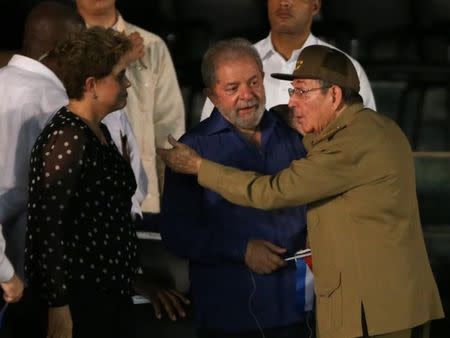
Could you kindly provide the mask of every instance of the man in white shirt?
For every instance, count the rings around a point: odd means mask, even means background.
[[[159,36],[144,30],[125,21],[115,8],[115,0],[76,0],[77,9],[84,20],[87,26],[100,26],[117,30],[129,34],[136,31],[143,37],[145,48],[144,57],[127,68],[127,76],[132,85],[128,90],[128,101],[125,110],[130,121],[137,141],[145,171],[151,184],[142,205],[143,212],[154,215],[160,213],[160,194],[163,181],[164,167],[163,163],[156,157],[155,147],[169,146],[166,139],[167,134],[171,134],[178,138],[185,132],[185,117],[184,106],[173,63],[167,46]]]
[[[25,30],[23,55],[14,55],[6,67],[0,68],[0,152],[2,159],[0,166],[0,217],[7,244],[6,251],[17,273],[23,278],[23,261],[26,221],[29,157],[31,148],[40,132],[52,114],[64,104],[66,95],[63,85],[52,71],[41,63],[34,60],[54,47],[54,42],[66,34],[70,27],[76,27],[80,25],[80,21],[72,11],[64,6],[55,4],[43,3],[31,12],[26,24]],[[60,18],[49,25],[49,20],[44,19],[50,15]]]
[[[311,33],[311,27],[313,18],[320,10],[321,4],[321,0],[268,0],[268,14],[271,30],[268,37],[256,43],[255,46],[262,60],[265,74],[264,80],[264,84],[266,91],[266,108],[269,109],[280,104],[287,104],[289,100],[288,89],[291,83],[284,81],[279,81],[271,77],[270,74],[275,73],[293,73],[298,56],[303,48],[312,45],[324,45],[329,47],[336,48],[319,39]],[[357,60],[350,58],[357,72],[360,82],[360,94],[363,99],[363,105],[376,111],[375,99],[369,81],[365,72]],[[213,107],[212,103],[207,99],[202,111],[201,120],[207,118],[211,114]]]
[[[51,60],[41,62],[35,61],[55,47],[56,43],[72,30],[82,26],[81,20],[74,11],[67,7],[57,3],[43,2],[34,8],[29,15],[25,25],[22,55],[15,54],[6,66],[0,69],[0,152],[2,160],[0,166],[0,223],[2,223],[6,242],[6,253],[12,264],[17,275],[23,278],[25,237],[27,220],[28,180],[29,160],[31,149],[37,137],[47,122],[58,109],[67,103],[67,95],[61,82],[51,69],[57,64]],[[32,311],[31,297],[26,295],[30,292],[26,291],[22,302],[7,309],[4,326],[12,332],[14,337],[30,337],[34,335],[33,329],[39,325],[39,319]],[[23,325],[25,319],[28,325]]]
[[[134,220],[137,216],[142,219],[142,214],[141,205],[147,195],[148,181],[141,159],[137,142],[126,114],[124,110],[119,110],[111,113],[104,118],[102,122],[107,126],[113,140],[121,154],[129,160],[134,173],[137,184],[137,189],[132,198],[132,208],[131,212]]]

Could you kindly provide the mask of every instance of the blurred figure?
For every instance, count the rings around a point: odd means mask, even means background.
[[[160,211],[160,192],[163,184],[164,164],[156,158],[155,147],[167,146],[166,135],[171,134],[177,137],[181,136],[185,129],[185,119],[183,102],[172,60],[167,47],[160,37],[131,24],[125,21],[115,7],[115,0],[76,0],[77,7],[87,26],[99,26],[130,34],[137,31],[144,39],[144,57],[127,68],[127,73],[131,86],[128,90],[129,96],[126,111],[136,137],[145,171],[151,184],[142,205],[142,210],[146,214],[145,223],[152,231],[157,231],[157,215]]]
[[[268,14],[271,30],[268,37],[256,43],[255,46],[259,53],[263,63],[264,71],[267,75],[264,79],[267,101],[265,106],[269,109],[280,104],[287,104],[289,97],[287,93],[288,85],[274,79],[269,74],[281,72],[290,74],[294,70],[298,56],[303,48],[312,45],[323,45],[335,48],[331,45],[319,39],[311,33],[311,27],[314,16],[319,13],[321,6],[322,0],[267,0]],[[364,105],[372,109],[376,109],[374,96],[369,81],[365,72],[359,63],[355,60],[350,58],[357,72],[361,84],[359,93],[363,99]],[[210,115],[213,107],[210,101],[206,100],[202,113],[202,120]]]
[[[31,149],[37,137],[53,114],[63,105],[67,104],[67,97],[62,83],[51,69],[56,68],[53,60],[44,57],[48,51],[52,50],[57,42],[74,29],[82,27],[82,20],[74,10],[55,2],[42,2],[31,11],[25,23],[22,55],[17,54],[12,57],[7,66],[0,69],[0,153],[3,159],[0,164],[0,217],[6,241],[6,253],[19,277],[13,277],[16,281],[23,277],[27,202],[28,198],[28,182],[29,160]],[[25,288],[25,295],[21,302],[8,306],[1,332],[8,332],[9,337],[33,337],[37,320],[30,303],[29,290]],[[1,266],[8,266],[6,257]],[[1,287],[9,287],[4,282]],[[12,270],[7,274],[12,276]],[[25,320],[29,325],[24,325]],[[37,61],[41,58],[42,62]]]
[[[163,202],[163,218],[161,233],[164,242],[172,252],[189,260],[191,287],[197,326],[200,338],[238,337],[297,338],[308,337],[305,310],[311,310],[312,305],[302,297],[296,298],[297,287],[305,290],[303,273],[296,271],[295,265],[287,266],[281,255],[294,252],[305,247],[305,208],[300,206],[278,210],[274,212],[241,207],[229,203],[212,191],[199,186],[194,177],[185,176],[167,170]],[[243,39],[233,39],[219,42],[208,49],[202,61],[202,74],[208,96],[216,107],[211,116],[181,138],[181,142],[190,145],[204,157],[218,162],[248,170],[260,170],[267,174],[276,172],[288,166],[291,161],[305,156],[300,135],[289,128],[270,112],[265,110],[265,97],[262,66],[258,53],[248,41]],[[296,276],[300,273],[301,277],[296,281]]]
[[[60,76],[69,97],[69,103],[55,114],[39,136],[31,152],[26,257],[26,272],[30,286],[44,314],[48,314],[48,327],[46,331],[49,337],[133,337],[134,327],[131,296],[135,293],[133,288],[138,263],[136,234],[131,217],[131,199],[136,189],[136,181],[130,164],[119,152],[107,128],[101,121],[110,113],[124,107],[127,99],[126,88],[130,85],[124,71],[131,61],[132,43],[123,34],[100,28],[94,28],[73,33],[49,53],[48,57],[56,59]]]
[[[17,54],[13,56],[6,67],[0,69],[0,152],[5,160],[1,162],[0,167],[2,174],[0,178],[0,221],[4,226],[5,235],[8,242],[7,250],[19,274],[23,277],[23,257],[26,221],[27,186],[28,178],[29,156],[32,147],[37,137],[49,119],[59,107],[67,102],[64,88],[60,81],[50,68],[54,68],[55,64],[49,59],[44,58],[47,52],[55,47],[56,43],[73,30],[82,27],[82,21],[75,11],[61,4],[54,2],[43,2],[32,10],[26,21],[22,55]],[[37,61],[41,58],[42,62]]]

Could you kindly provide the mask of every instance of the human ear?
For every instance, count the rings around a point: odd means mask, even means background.
[[[85,87],[84,85],[85,90],[85,94],[88,93],[95,99],[97,99],[96,86],[96,79],[93,77],[88,77],[85,81]]]
[[[343,100],[342,89],[338,86],[334,85],[329,89],[331,90],[332,98],[332,105],[335,110],[339,110],[338,109],[341,105],[343,103],[342,98]]]
[[[312,0],[313,10],[313,16],[317,15],[319,12],[321,8],[321,4],[323,2],[320,0]]]
[[[215,107],[217,102],[217,98],[216,96],[211,88],[204,88],[203,92],[206,97],[208,97],[211,102],[212,102]]]

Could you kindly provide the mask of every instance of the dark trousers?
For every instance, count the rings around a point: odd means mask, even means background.
[[[241,332],[236,333],[234,332],[223,331],[207,329],[198,329],[198,338],[263,338],[261,337],[270,338],[308,338],[313,336],[312,330],[313,325],[308,327],[307,323],[298,323],[293,325],[283,327],[269,328],[263,329],[264,336],[260,330]]]
[[[136,326],[131,297],[111,296],[96,296],[90,299],[84,295],[77,299],[72,299],[70,307],[73,323],[73,338],[136,338]]]
[[[367,337],[380,338],[430,338],[429,333],[430,325],[429,321],[428,323],[410,329],[406,329],[401,331],[398,331],[380,335],[371,336],[367,335],[367,334],[363,336],[363,338]]]
[[[143,219],[137,219],[136,222],[136,229],[141,231],[160,232],[160,226],[161,218],[160,214],[148,213],[143,213]]]
[[[23,295],[20,301],[15,303],[9,303],[4,315],[2,326],[0,330],[0,338],[35,338],[46,337],[40,333],[46,330],[46,313],[42,312],[39,305],[35,302],[31,289],[25,287]],[[4,303],[2,297],[2,302],[1,307]]]
[[[368,333],[368,329],[364,309],[362,305],[362,322],[363,336],[360,338],[368,338],[372,337],[381,338],[429,338],[430,326],[430,322],[427,322],[424,324],[416,327],[403,330],[384,334],[380,335],[370,336]]]
[[[126,296],[109,296],[79,292],[72,294],[69,306],[73,323],[73,338],[136,338],[136,326],[133,305],[131,297]],[[4,326],[0,331],[0,338],[45,338],[47,333],[48,313],[48,306],[27,290],[22,301],[16,304],[10,304],[6,312]]]

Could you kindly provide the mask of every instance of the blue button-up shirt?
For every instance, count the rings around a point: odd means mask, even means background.
[[[252,311],[264,328],[283,326],[303,321],[304,312],[296,310],[295,297],[295,266],[289,266],[267,275],[259,275],[251,272],[243,262],[249,239],[265,239],[292,252],[305,247],[305,206],[267,211],[235,205],[228,202],[215,192],[201,187],[194,176],[177,174],[167,169],[163,199],[161,234],[164,242],[169,249],[178,255],[190,260],[190,280],[197,325],[204,328],[232,331],[255,330],[258,326],[249,310],[249,299],[255,288],[251,301]],[[204,158],[226,165],[267,174],[273,174],[289,166],[290,162],[306,155],[299,134],[292,130],[270,112],[265,112],[260,124],[262,141],[259,147],[245,139],[235,127],[215,109],[211,116],[182,137],[181,141],[193,148]]]

